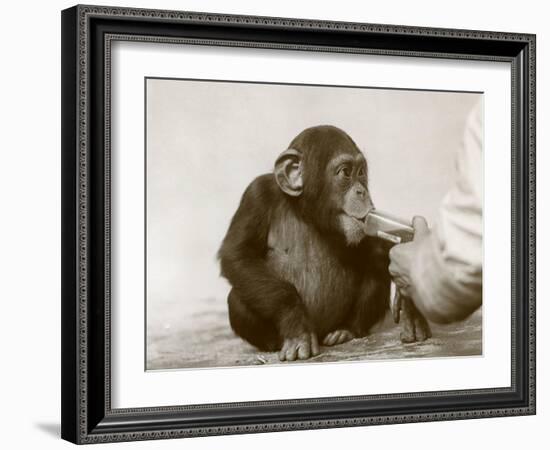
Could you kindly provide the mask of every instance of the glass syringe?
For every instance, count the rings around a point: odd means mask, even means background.
[[[409,222],[409,225],[404,221],[389,214],[373,209],[368,213],[365,221],[366,225],[366,231],[367,235],[380,238],[393,243],[397,244],[411,241],[414,236],[414,229]]]

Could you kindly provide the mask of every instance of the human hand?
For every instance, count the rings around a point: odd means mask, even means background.
[[[430,235],[430,231],[424,217],[418,216],[413,217],[413,227],[415,231],[413,241],[406,243],[396,245],[390,250],[389,255],[390,259],[389,272],[395,284],[403,296],[411,298],[414,287],[411,283],[410,271],[414,257],[418,250],[420,243]]]

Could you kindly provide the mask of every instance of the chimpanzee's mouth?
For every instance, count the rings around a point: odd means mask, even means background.
[[[351,218],[363,225],[367,224],[366,223],[367,214],[366,214],[362,217],[358,217],[350,215],[347,215]]]
[[[366,221],[367,215],[366,215],[362,217],[358,217],[347,214],[345,214],[345,216],[350,224],[350,225],[355,227],[362,231],[364,234],[366,231]]]
[[[348,245],[356,245],[367,235],[366,216],[362,217],[357,217],[347,214],[341,214],[340,217],[340,224],[341,230],[345,236]]]

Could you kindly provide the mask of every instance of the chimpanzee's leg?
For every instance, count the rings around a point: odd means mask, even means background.
[[[230,325],[235,333],[243,339],[263,351],[276,351],[280,349],[282,345],[282,340],[277,331],[274,324],[262,318],[248,307],[245,303],[240,300],[237,289],[232,289],[228,296],[229,316]]]

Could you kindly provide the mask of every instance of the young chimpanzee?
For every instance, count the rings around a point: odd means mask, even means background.
[[[230,323],[236,334],[261,350],[278,351],[280,360],[306,359],[319,354],[319,343],[329,346],[367,335],[370,327],[384,316],[389,304],[390,279],[388,271],[388,244],[365,235],[365,217],[373,206],[368,189],[367,161],[353,140],[343,131],[333,126],[317,126],[305,130],[297,136],[275,162],[274,173],[259,176],[246,189],[219,252],[222,274],[233,286],[228,298]],[[402,341],[424,340],[430,335],[428,324],[410,302],[401,311],[402,320],[407,324]]]

